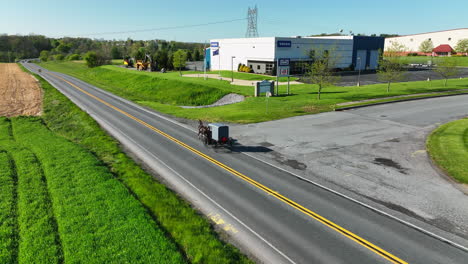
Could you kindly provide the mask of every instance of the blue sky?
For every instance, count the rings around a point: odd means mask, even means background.
[[[257,5],[259,9],[258,29],[260,36],[284,36],[305,35],[336,32],[342,29],[346,32],[352,31],[356,33],[389,33],[408,34],[468,27],[468,16],[466,12],[468,5],[467,0],[395,0],[391,1],[351,0],[318,1],[308,0],[263,0],[253,1],[233,0],[229,1],[149,0],[134,1],[130,0],[77,0],[73,1],[61,0],[0,0],[0,34],[27,34],[32,33],[55,37],[84,35],[91,33],[114,32],[199,24],[245,18],[248,7]],[[95,35],[89,37],[111,39],[125,39],[129,37],[136,39],[160,39],[202,42],[214,38],[227,38],[244,37],[247,26],[247,20],[221,24],[196,27],[135,33]]]

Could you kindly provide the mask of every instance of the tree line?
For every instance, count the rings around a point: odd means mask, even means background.
[[[100,60],[105,62],[114,59],[133,58],[136,60],[143,60],[148,54],[161,68],[172,69],[173,67],[174,53],[180,50],[185,51],[187,61],[199,61],[204,59],[204,44],[200,43],[189,43],[173,41],[159,40],[150,40],[146,41],[129,39],[125,40],[108,40],[84,38],[50,38],[40,35],[29,35],[25,36],[0,34],[0,62],[13,62],[21,59],[34,58],[39,58],[43,61],[59,60],[76,60],[83,59],[88,52],[94,53]]]

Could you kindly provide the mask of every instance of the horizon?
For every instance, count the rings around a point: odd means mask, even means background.
[[[391,5],[380,7],[370,0],[364,0],[351,2],[340,0],[333,7],[324,3],[311,3],[307,1],[297,1],[292,5],[284,5],[283,1],[275,0],[269,1],[261,0],[254,2],[241,0],[234,3],[206,4],[202,5],[191,1],[181,0],[169,2],[143,0],[135,4],[130,4],[126,1],[112,1],[106,0],[96,3],[89,0],[82,1],[76,6],[57,0],[48,1],[46,5],[35,1],[27,0],[20,3],[0,0],[5,13],[0,19],[0,25],[9,25],[0,29],[0,34],[15,35],[42,35],[50,38],[79,37],[101,40],[125,40],[129,38],[137,40],[161,40],[200,43],[206,42],[212,39],[244,37],[247,29],[247,8],[257,5],[259,10],[258,21],[259,37],[276,36],[303,36],[338,33],[341,29],[346,36],[351,31],[355,34],[393,34],[404,35],[463,28],[467,28],[468,20],[463,14],[464,9],[450,9],[451,16],[442,16],[434,0],[425,1],[424,5],[397,0]],[[452,0],[450,6],[462,6],[466,2],[459,0]],[[284,14],[291,14],[286,19]]]

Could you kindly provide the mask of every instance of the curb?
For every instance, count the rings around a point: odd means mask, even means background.
[[[373,103],[362,105],[345,107],[339,108],[335,108],[334,111],[343,111],[361,108],[365,107],[381,105],[395,103],[401,102],[412,101],[428,99],[434,98],[445,97],[463,95],[468,95],[468,92],[464,92],[466,93],[448,94],[442,95],[438,95],[423,97],[414,98],[402,99],[392,101],[384,102]]]

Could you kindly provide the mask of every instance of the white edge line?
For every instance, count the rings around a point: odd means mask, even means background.
[[[223,211],[228,215],[234,219],[273,249],[291,263],[297,264],[284,253],[278,249],[272,244],[252,229],[226,209],[219,204],[198,188],[188,180],[176,171],[170,167],[156,156],[148,150],[136,142],[130,137],[119,129],[109,123],[101,118],[85,110],[85,112],[89,115],[99,119],[104,123],[111,127],[126,137],[130,141],[132,142],[141,149],[154,158],[163,165],[178,176],[184,181],[197,191],[203,196]],[[68,93],[59,88],[55,87],[60,91],[69,97]],[[46,80],[53,85],[52,83],[41,75]],[[80,105],[73,100],[76,105]],[[169,121],[173,122],[175,121],[169,120]]]
[[[383,211],[372,206],[359,201],[351,197],[330,188],[308,179],[280,167],[269,162],[263,160],[245,152],[240,152],[243,154],[256,160],[266,164],[287,173],[292,175],[323,189],[344,198],[356,203],[378,213],[386,216],[419,231],[451,245],[467,252],[468,252],[468,248],[464,246],[445,238],[418,226]],[[133,106],[148,113],[163,119],[188,130],[196,133],[196,131],[176,121],[172,120],[168,118],[146,109],[135,103],[119,97],[113,94],[102,89],[98,88],[98,89],[116,99],[125,102],[129,103]]]
[[[243,222],[222,206],[219,204],[205,193],[176,171],[170,167],[156,156],[144,147],[139,144],[135,141],[129,136],[119,129],[109,123],[98,117],[103,122],[117,131],[118,131],[137,146],[155,159],[171,171],[178,176],[184,181],[201,194],[207,199],[214,204],[231,217],[237,221],[248,230],[285,258],[292,263],[296,263],[285,254],[252,229]]]

